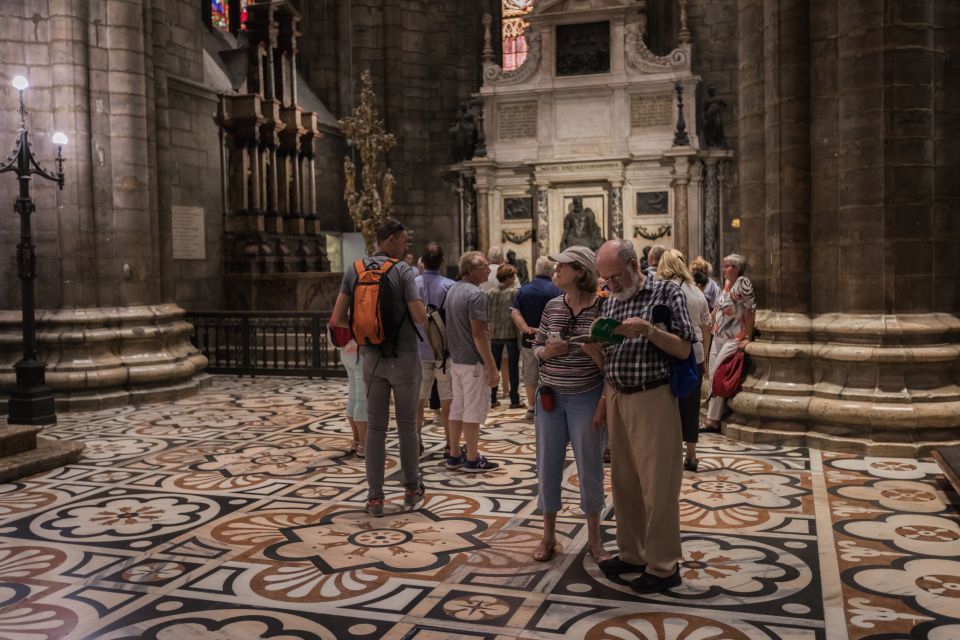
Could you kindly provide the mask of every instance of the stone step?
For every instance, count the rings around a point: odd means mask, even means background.
[[[37,444],[37,435],[43,428],[37,425],[7,425],[0,425],[0,458],[14,455],[34,449]]]
[[[957,492],[960,493],[960,447],[941,447],[932,451],[933,456],[949,481]]]
[[[84,448],[83,443],[75,441],[66,441],[36,438],[36,448],[9,456],[0,457],[0,483],[8,482],[20,478],[39,473],[76,462],[80,459]]]

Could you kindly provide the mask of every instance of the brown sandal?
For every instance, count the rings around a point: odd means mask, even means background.
[[[555,542],[551,547],[548,547],[545,541],[541,540],[533,552],[532,557],[535,561],[542,562],[549,562],[558,554],[562,552],[562,546],[559,542]]]

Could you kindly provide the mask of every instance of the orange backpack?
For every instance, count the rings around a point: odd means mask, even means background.
[[[386,281],[387,274],[400,261],[390,258],[382,262],[373,258],[357,259],[354,264],[358,276],[354,287],[350,321],[352,333],[357,344],[361,345],[382,347],[389,343],[396,341],[400,323],[393,316],[392,294],[390,285]]]

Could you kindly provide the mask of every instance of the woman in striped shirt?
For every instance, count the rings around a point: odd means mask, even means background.
[[[605,445],[605,431],[593,428],[592,419],[603,390],[602,363],[584,351],[579,344],[569,342],[570,337],[589,334],[591,324],[598,316],[603,300],[596,295],[597,278],[594,252],[585,247],[573,246],[549,258],[557,263],[555,282],[565,293],[548,302],[544,310],[533,349],[540,362],[539,386],[535,417],[539,487],[538,505],[543,515],[543,537],[532,555],[536,561],[548,561],[563,549],[555,538],[556,515],[562,509],[561,494],[567,443],[571,444],[580,480],[580,506],[587,517],[589,553],[597,563],[609,557],[603,550],[599,527],[600,514],[604,505],[603,465],[602,458]]]

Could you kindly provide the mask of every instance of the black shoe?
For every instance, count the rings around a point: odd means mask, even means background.
[[[645,572],[644,574],[630,582],[630,586],[636,593],[643,594],[662,592],[678,586],[682,584],[682,580],[679,573],[679,565],[672,574],[666,577],[659,577]]]
[[[500,404],[499,400],[493,400],[495,401],[491,401],[490,407],[493,408],[499,407],[501,403]]]
[[[526,407],[523,403],[517,402],[515,403],[511,403],[509,406],[510,409],[525,409]]]
[[[698,459],[694,458],[695,459],[686,459],[684,462],[684,469],[693,472],[697,472],[699,463]]]
[[[638,565],[624,561],[618,555],[598,563],[599,568],[606,574],[618,575],[628,573],[640,573],[644,571],[646,566],[645,564]]]

